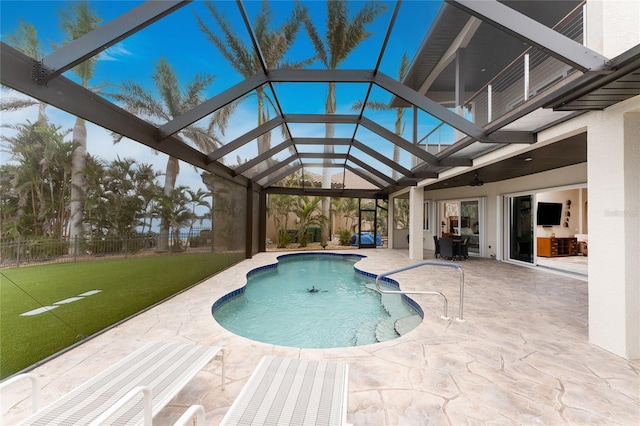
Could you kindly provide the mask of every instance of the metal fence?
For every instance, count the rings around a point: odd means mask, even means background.
[[[151,255],[162,252],[213,252],[212,233],[210,229],[194,229],[189,232],[185,232],[178,234],[171,233],[168,238],[166,249],[158,249],[159,234],[153,233],[143,235],[137,234],[109,237],[78,239],[61,238],[57,239],[35,239],[19,238],[11,240],[3,240],[0,246],[0,267],[16,267],[47,263],[63,263],[94,260],[101,257],[118,258],[125,258],[133,256]]]

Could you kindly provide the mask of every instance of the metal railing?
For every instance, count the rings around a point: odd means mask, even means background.
[[[84,238],[71,238],[65,237],[52,239],[46,238],[28,238],[4,239],[0,244],[0,267],[16,267],[48,263],[69,263],[90,260],[95,258],[112,257],[128,258],[137,255],[159,252],[158,247],[159,234],[155,233],[147,234],[129,234],[118,236],[90,237]],[[166,248],[162,251],[189,252],[213,251],[213,239],[211,230],[207,228],[194,228],[189,232],[173,233],[167,237]]]
[[[419,294],[438,295],[442,297],[444,302],[444,312],[441,318],[447,320],[451,320],[448,316],[448,302],[446,296],[438,291],[410,290],[383,290],[380,286],[379,281],[383,278],[398,273],[426,265],[453,268],[459,271],[460,278],[459,313],[455,321],[464,322],[463,314],[464,279],[464,273],[461,267],[455,263],[449,263],[429,261],[424,261],[411,265],[407,266],[384,273],[377,276],[375,282],[378,291],[383,294]]]

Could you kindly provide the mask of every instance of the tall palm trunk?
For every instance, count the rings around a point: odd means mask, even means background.
[[[265,116],[264,93],[263,89],[260,88],[256,90],[257,94],[258,106],[258,126],[264,124],[265,120]],[[267,138],[266,133],[262,135],[258,136],[257,140],[258,148],[258,155],[259,155],[265,152],[269,149],[269,138]],[[267,169],[269,165],[268,162],[261,162],[258,168],[258,172],[260,172]]]
[[[71,186],[70,215],[70,223],[69,236],[72,243],[70,246],[70,255],[77,255],[80,250],[79,243],[82,242],[85,234],[84,225],[83,205],[86,192],[86,181],[84,172],[86,165],[86,153],[87,133],[85,120],[81,118],[77,118],[73,130],[73,139],[76,145],[72,155]]]
[[[166,167],[165,180],[163,192],[166,197],[170,197],[175,186],[177,177],[179,172],[179,163],[177,159],[173,157],[169,157]],[[169,248],[169,237],[170,225],[169,221],[165,218],[168,215],[162,215],[159,232],[157,251],[167,251]]]
[[[331,82],[329,84],[326,105],[326,114],[335,114],[336,106],[335,83]],[[327,167],[323,167],[322,188],[331,188],[331,169],[328,167],[332,161],[331,159],[326,159],[324,160]],[[325,247],[329,238],[330,219],[322,223],[321,241],[321,245]],[[329,218],[330,204],[330,197],[326,197],[322,199],[322,215]],[[333,123],[327,123],[325,127],[325,137],[329,140],[334,138],[335,131],[335,127]],[[330,144],[325,144],[324,149],[324,153],[333,154],[335,148]]]

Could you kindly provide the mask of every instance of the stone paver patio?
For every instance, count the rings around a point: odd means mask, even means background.
[[[418,327],[398,339],[367,346],[333,349],[303,349],[282,347],[256,342],[234,335],[218,325],[211,316],[211,306],[218,298],[244,284],[246,273],[256,267],[274,262],[279,253],[267,251],[226,270],[195,287],[90,340],[35,369],[42,382],[42,404],[51,402],[147,342],[159,340],[225,346],[227,350],[226,391],[220,387],[220,364],[214,361],[198,374],[155,420],[154,424],[171,425],[191,404],[203,404],[207,412],[207,424],[218,424],[264,354],[315,359],[336,359],[350,364],[348,421],[356,425],[564,424],[577,425],[589,424],[634,425],[640,424],[640,361],[628,361],[588,343],[587,282],[543,270],[476,258],[460,263],[465,273],[464,322],[440,320],[442,302],[433,296],[412,296],[423,308],[426,317]],[[452,268],[421,267],[391,276],[405,289],[438,289],[448,297],[450,317],[458,316],[458,273]],[[357,264],[360,269],[378,274],[413,263],[405,250],[376,249],[343,251],[363,254],[368,257]],[[27,383],[2,393],[2,424],[14,425],[31,411]]]

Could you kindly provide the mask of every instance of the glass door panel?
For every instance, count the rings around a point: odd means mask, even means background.
[[[462,238],[468,240],[468,251],[471,253],[479,254],[480,242],[480,230],[479,207],[479,203],[476,199],[469,201],[462,201],[460,204],[460,215],[459,234]]]
[[[532,263],[534,262],[533,251],[534,243],[533,238],[534,230],[532,209],[533,199],[531,195],[511,197],[510,209],[509,246],[509,259]]]

